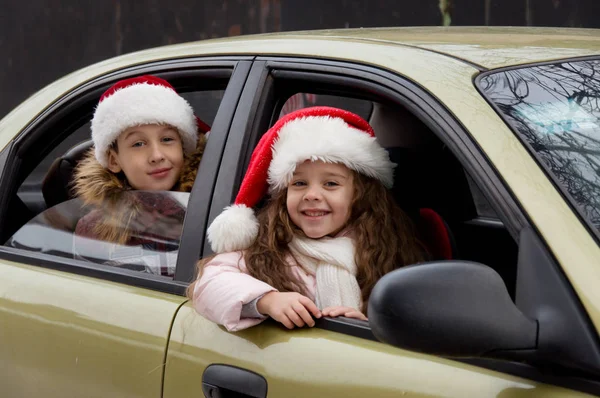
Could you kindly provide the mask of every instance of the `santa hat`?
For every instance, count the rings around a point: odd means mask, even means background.
[[[101,97],[95,111],[91,124],[92,139],[95,147],[95,157],[102,166],[107,167],[108,163],[108,150],[118,137],[121,132],[130,127],[147,124],[166,124],[174,127],[179,131],[185,153],[191,153],[196,147],[199,132],[205,133],[211,128],[195,116],[192,108],[188,102],[176,92],[174,88],[165,80],[151,75],[137,77],[121,80],[108,89]]]
[[[258,232],[258,222],[252,208],[260,201],[267,192],[274,193],[287,187],[298,164],[308,160],[342,164],[354,171],[376,179],[389,188],[393,185],[393,169],[396,165],[390,161],[387,151],[376,141],[372,127],[360,116],[344,110],[328,107],[310,107],[293,112],[283,117],[270,129],[262,137],[254,151],[234,204],[226,208],[210,225],[207,232],[208,239],[214,252],[220,253],[247,249],[256,239]]]

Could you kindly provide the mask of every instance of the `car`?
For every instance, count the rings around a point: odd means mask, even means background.
[[[6,397],[223,397],[227,396],[430,397],[574,397],[600,394],[600,45],[600,30],[587,29],[455,27],[351,29],[280,33],[207,40],[152,49],[116,57],[69,74],[31,96],[0,121],[0,383]],[[286,112],[311,105],[337,106],[365,117],[397,166],[393,195],[423,234],[436,258],[431,262],[403,267],[386,275],[375,285],[368,309],[369,322],[344,318],[321,318],[315,327],[287,330],[272,320],[239,332],[230,332],[196,314],[184,291],[195,276],[197,260],[212,254],[205,237],[207,226],[233,200],[258,138]],[[99,96],[117,80],[150,73],[168,80],[192,105],[197,114],[212,127],[192,193],[147,192],[177,203],[186,217],[168,219],[160,215],[148,228],[166,224],[170,232],[140,249],[94,241],[78,245],[73,226],[86,210],[70,190],[73,168],[91,145],[89,123]]]

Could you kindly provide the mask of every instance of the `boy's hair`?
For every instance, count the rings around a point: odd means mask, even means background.
[[[353,171],[354,191],[349,220],[347,226],[355,243],[355,259],[357,267],[357,280],[361,290],[363,306],[362,311],[366,314],[368,300],[375,284],[382,276],[402,266],[425,261],[428,255],[424,246],[417,238],[412,222],[396,203],[388,189],[379,181]],[[248,273],[252,276],[272,286],[281,292],[295,292],[306,294],[303,284],[294,276],[288,262],[291,255],[288,245],[296,234],[304,234],[291,220],[286,207],[287,189],[283,189],[270,198],[266,206],[258,212],[259,231],[256,240],[245,252],[244,257]],[[198,264],[199,275],[203,266],[211,258],[202,260]],[[188,289],[188,296],[192,298],[194,282]]]

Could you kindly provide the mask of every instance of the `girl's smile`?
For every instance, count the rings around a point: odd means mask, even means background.
[[[311,217],[316,217],[324,215],[327,213],[329,213],[330,212],[326,210],[312,209],[307,209],[300,211],[304,214]]]

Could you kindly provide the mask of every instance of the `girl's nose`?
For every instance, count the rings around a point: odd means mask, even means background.
[[[313,185],[309,185],[303,199],[309,201],[316,200],[320,200],[322,197],[321,192],[318,186]]]

